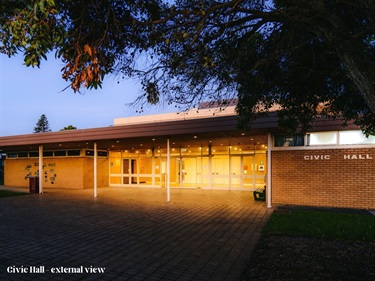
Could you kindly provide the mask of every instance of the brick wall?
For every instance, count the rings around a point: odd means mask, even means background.
[[[296,151],[292,150],[284,151],[272,151],[272,199],[273,203],[316,206],[325,206],[375,209],[375,148],[362,148],[358,149],[344,149],[308,150]]]

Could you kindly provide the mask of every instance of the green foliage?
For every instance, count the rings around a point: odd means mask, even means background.
[[[51,132],[51,129],[50,129],[48,120],[45,114],[42,114],[40,118],[36,124],[36,127],[34,127],[34,133],[40,133],[47,132]]]
[[[320,211],[312,211],[292,210],[290,214],[274,213],[271,217],[269,222],[264,231],[269,234],[314,237],[334,239],[342,239],[346,240],[375,242],[375,216],[359,214],[354,214]]]
[[[46,54],[54,48],[59,43],[61,44],[65,31],[62,27],[56,24],[58,20],[55,4],[53,0],[41,0],[37,1],[3,1],[1,17],[1,29],[0,38],[3,45],[0,48],[1,52],[11,56],[20,51],[24,53],[25,66],[39,67],[42,59],[46,59]]]
[[[67,125],[69,126],[65,127],[59,131],[73,130],[76,130],[78,128],[76,127],[71,125]]]
[[[309,129],[313,121],[322,117],[343,118],[343,126],[352,119],[368,134],[375,134],[375,63],[375,3],[371,0],[330,0],[326,1],[292,0],[261,1],[257,0],[224,1],[156,0],[109,0],[87,1],[47,0],[21,1],[0,2],[0,51],[10,56],[22,51],[27,66],[38,66],[52,49],[65,64],[62,70],[62,78],[70,82],[73,90],[78,91],[83,87],[94,89],[101,87],[104,77],[110,73],[139,78],[144,86],[141,102],[174,104],[181,109],[197,105],[202,101],[238,99],[239,124],[245,128],[258,116],[266,114],[276,105],[279,109],[280,126],[291,131]]]

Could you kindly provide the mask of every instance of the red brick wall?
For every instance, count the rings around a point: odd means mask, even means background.
[[[344,149],[308,150],[296,151],[292,150],[284,151],[272,151],[272,203],[317,206],[325,206],[375,209],[375,148],[360,148],[358,149]],[[344,159],[345,155],[350,155],[349,157],[358,159]]]

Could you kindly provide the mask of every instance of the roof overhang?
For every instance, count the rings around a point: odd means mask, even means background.
[[[41,144],[45,150],[86,148],[93,148],[94,142],[98,144],[98,149],[111,150],[123,150],[131,148],[139,149],[143,147],[152,148],[158,148],[166,146],[167,139],[169,138],[174,147],[198,146],[202,147],[210,145],[233,145],[258,143],[267,144],[266,136],[269,132],[274,133],[279,132],[276,112],[271,112],[268,116],[257,119],[253,122],[251,128],[245,132],[238,129],[236,115],[197,119],[192,119],[173,121],[115,126],[87,129],[21,135],[0,137],[0,151],[5,152],[28,151],[37,150]],[[323,119],[314,122],[313,126],[315,130],[338,130],[341,126],[342,120]],[[345,129],[359,128],[351,124]]]
[[[229,116],[161,122],[131,125],[113,126],[89,129],[63,131],[0,137],[0,150],[4,152],[15,151],[24,151],[37,150],[41,144],[45,150],[52,149],[87,148],[92,148],[95,141],[100,149],[106,150],[115,149],[119,150],[131,147],[138,148],[146,146],[150,148],[165,147],[168,137],[176,147],[183,147],[187,145],[201,146],[205,146],[213,142],[228,145],[249,142],[249,136],[264,136],[269,130],[277,127],[276,116],[274,115],[259,119],[254,122],[251,130],[245,132],[238,129],[237,124],[237,116]],[[260,138],[255,141],[264,143],[265,139]]]

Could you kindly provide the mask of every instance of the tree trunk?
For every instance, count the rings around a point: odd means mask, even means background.
[[[355,59],[352,55],[348,55],[347,53],[337,49],[337,53],[338,53],[346,69],[348,77],[349,77],[355,86],[363,97],[366,103],[375,117],[375,89],[374,85],[369,78],[367,74],[359,69],[358,64]]]

